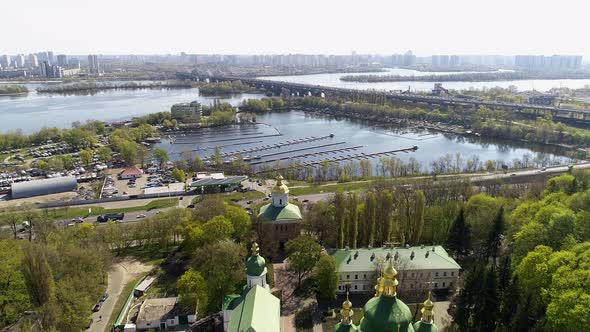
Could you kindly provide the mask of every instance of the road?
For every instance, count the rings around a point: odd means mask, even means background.
[[[118,315],[118,312],[114,313],[112,312],[118,300],[121,296],[125,297],[130,294],[120,294],[127,283],[138,278],[142,273],[150,271],[153,266],[144,264],[137,261],[125,260],[113,264],[111,269],[108,274],[108,283],[106,292],[110,295],[109,296],[99,311],[92,314],[93,323],[87,331],[92,332],[105,332],[111,314]]]
[[[87,331],[94,332],[101,332],[105,331],[107,325],[111,314],[124,286],[124,280],[126,279],[127,271],[122,264],[115,264],[109,272],[108,275],[108,281],[107,292],[109,296],[99,311],[92,314],[93,323]]]

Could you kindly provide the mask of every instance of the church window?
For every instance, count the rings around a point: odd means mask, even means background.
[[[279,200],[279,205],[282,205],[282,199]]]
[[[443,272],[443,276],[447,277],[445,276],[447,276],[447,272],[445,272],[447,271]]]

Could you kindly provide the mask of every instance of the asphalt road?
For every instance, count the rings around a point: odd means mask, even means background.
[[[107,326],[111,314],[124,286],[124,279],[126,279],[127,271],[123,265],[119,264],[115,264],[108,274],[108,281],[107,292],[109,296],[99,311],[92,314],[93,323],[87,331],[94,332],[104,332]]]

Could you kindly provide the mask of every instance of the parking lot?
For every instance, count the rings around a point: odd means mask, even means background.
[[[142,177],[135,179],[135,183],[131,182],[127,179],[119,179],[118,175],[124,170],[120,168],[116,168],[114,169],[109,169],[107,174],[109,174],[110,178],[107,178],[105,185],[106,190],[103,190],[103,193],[108,195],[111,191],[113,196],[118,195],[138,195],[142,193],[142,187],[146,186],[147,180],[146,175],[143,175]],[[113,188],[117,191],[112,190],[108,190],[108,188]],[[104,194],[103,197],[107,197]]]

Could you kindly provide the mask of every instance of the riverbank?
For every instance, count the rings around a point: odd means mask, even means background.
[[[342,76],[340,80],[346,82],[369,83],[394,82],[480,82],[503,81],[525,80],[544,79],[590,79],[590,73],[584,72],[560,73],[536,73],[514,72],[483,72],[479,73],[458,73],[442,75],[415,75],[411,76],[397,75],[350,75]]]
[[[189,82],[160,82],[145,84],[140,84],[133,82],[121,84],[98,84],[94,82],[87,83],[80,83],[69,85],[63,85],[40,88],[36,89],[38,93],[68,93],[87,92],[91,92],[120,89],[122,90],[127,89],[159,89],[184,88],[188,89],[196,87],[196,84]]]

